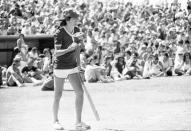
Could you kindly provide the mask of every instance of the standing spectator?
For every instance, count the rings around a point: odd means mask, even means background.
[[[27,56],[28,46],[25,42],[24,38],[25,38],[24,34],[20,34],[19,37],[19,39],[17,41],[17,46],[21,53],[22,59],[23,61],[27,61]]]

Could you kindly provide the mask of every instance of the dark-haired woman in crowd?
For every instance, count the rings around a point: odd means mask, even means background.
[[[163,67],[161,62],[159,60],[158,54],[155,54],[151,63],[150,70],[149,72],[150,76],[155,77],[159,77],[164,75],[163,71]]]
[[[119,80],[125,80],[129,78],[128,76],[123,75],[123,71],[125,68],[125,61],[123,56],[119,55],[115,58],[115,60],[111,62],[112,68],[111,72],[111,76],[113,79],[118,81]]]
[[[184,73],[185,71],[185,75],[191,75],[191,57],[190,53],[186,52],[184,55],[183,62],[184,60],[183,68],[182,66]]]
[[[169,54],[168,53],[164,53],[162,57],[161,63],[162,63],[163,68],[164,76],[172,76],[172,70],[173,64],[169,58]]]

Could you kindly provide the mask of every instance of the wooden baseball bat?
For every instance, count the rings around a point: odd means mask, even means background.
[[[97,121],[101,120],[100,119],[99,115],[96,109],[91,97],[82,79],[80,73],[78,73],[82,84],[82,87],[85,93],[90,104],[92,110]]]

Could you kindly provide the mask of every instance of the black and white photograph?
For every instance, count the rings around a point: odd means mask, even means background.
[[[0,131],[191,131],[191,0],[0,0]]]

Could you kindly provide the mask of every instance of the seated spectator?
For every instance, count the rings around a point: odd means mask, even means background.
[[[34,58],[35,62],[34,60],[34,66],[38,67],[37,66],[38,61],[36,60],[40,60],[39,57],[39,55],[37,47],[33,47],[31,50],[31,51],[28,52],[28,57],[30,57]]]
[[[52,62],[52,60],[51,53],[49,48],[45,48],[43,51],[44,56],[43,61],[43,67],[42,70],[44,74],[45,72],[45,74],[50,72],[48,71],[50,71],[52,67],[51,68],[52,64],[51,66]]]
[[[88,54],[84,51],[86,50],[81,50],[80,57],[80,65],[83,70],[85,70],[87,63]]]
[[[29,57],[31,58],[28,58],[28,62],[26,66],[23,68],[21,72],[22,72],[23,77],[27,84],[28,83],[32,83],[39,82],[38,80],[42,80],[43,78],[41,74],[41,72],[38,68],[34,66],[35,59],[33,57]]]
[[[30,35],[31,34],[30,29],[30,23],[25,23],[23,28],[22,29],[21,33],[25,35]]]
[[[149,76],[154,77],[159,77],[164,75],[163,71],[163,67],[161,62],[160,62],[157,53],[155,56],[154,54],[153,61],[151,61],[151,64],[149,72]]]
[[[149,72],[151,67],[151,63],[153,58],[153,55],[149,55],[146,60],[144,65],[143,74],[143,78],[147,78],[150,77],[150,73]]]
[[[44,91],[53,91],[54,89],[54,81],[53,77],[50,77],[45,80],[44,81],[41,87],[41,90]]]
[[[9,12],[9,16],[11,13],[12,15],[22,17],[22,13],[20,9],[20,7],[16,2],[14,6],[14,8]]]
[[[187,51],[184,55],[183,61],[184,61],[183,67],[182,67],[184,72],[185,72],[186,75],[191,75],[191,56]]]
[[[7,31],[7,35],[15,35],[17,32],[16,28],[12,25],[9,27],[8,27]]]
[[[110,77],[111,73],[112,65],[111,66],[112,57],[110,56],[106,56],[104,60],[103,67],[105,68],[105,72],[108,77]]]
[[[174,73],[178,75],[179,76],[184,75],[183,64],[184,66],[184,53],[183,48],[182,50],[178,50],[176,54],[176,56],[174,62]]]
[[[10,86],[19,86],[19,87],[23,86],[24,80],[22,77],[22,74],[21,76],[20,71],[18,67],[20,66],[20,62],[22,60],[18,57],[15,57],[11,66],[9,66],[6,73],[6,77],[7,85]]]
[[[191,48],[190,41],[189,40],[185,40],[184,49],[185,47],[185,52],[191,52]]]
[[[138,53],[133,53],[128,63],[126,64],[125,69],[123,72],[124,75],[128,75],[132,80],[134,77],[141,78],[142,78],[142,71],[141,67],[138,63]]]
[[[162,60],[160,61],[162,64],[163,68],[164,76],[172,76],[172,72],[173,64],[171,60],[170,61],[168,53],[164,53],[162,57]]]
[[[27,64],[26,60],[24,61],[25,58],[23,58],[23,56],[21,52],[18,47],[15,47],[14,50],[13,55],[13,59],[16,57],[20,57],[21,59],[19,69],[20,70]],[[26,57],[27,55],[26,53],[26,56],[24,57],[28,58]]]
[[[131,56],[131,51],[127,50],[125,53],[125,63],[128,64],[130,60]]]
[[[93,56],[89,58],[89,61],[87,67],[86,65],[85,74],[85,79],[86,81],[91,83],[94,82],[99,82],[97,81],[103,82],[105,83],[110,82],[107,78],[103,71],[104,71],[104,68],[100,66],[97,66],[96,64],[97,60],[97,56]]]
[[[47,74],[49,72],[44,73],[46,72],[43,72],[44,60],[45,55],[44,54],[40,54],[38,58],[37,57],[35,64],[36,62],[36,66],[42,73],[43,74]]]
[[[116,54],[118,54],[122,51],[119,50],[121,49],[120,46],[121,45],[119,41],[114,41],[114,46],[115,46],[113,51],[115,55]]]
[[[111,62],[112,67],[111,72],[111,77],[115,80],[119,81],[120,80],[125,80],[129,79],[129,76],[127,75],[123,75],[123,71],[125,67],[125,64],[124,57],[119,55],[117,56],[116,56],[115,60]]]

